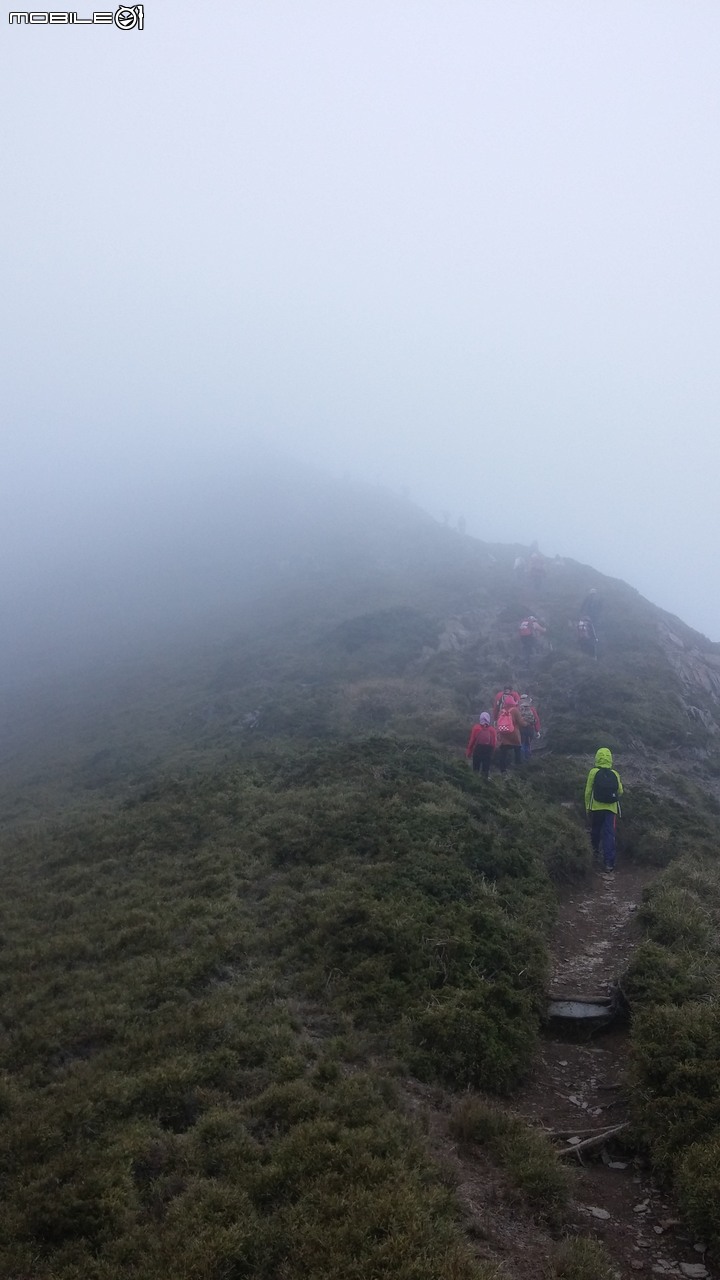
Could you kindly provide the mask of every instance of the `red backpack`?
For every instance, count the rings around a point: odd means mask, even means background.
[[[524,637],[533,635],[533,628],[531,619],[529,617],[522,620],[519,627],[519,634]]]
[[[497,723],[497,730],[499,734],[511,734],[515,732],[516,725],[510,708],[502,708]]]

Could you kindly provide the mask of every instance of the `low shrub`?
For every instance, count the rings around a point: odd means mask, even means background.
[[[522,1119],[476,1097],[468,1097],[456,1106],[450,1118],[450,1132],[465,1146],[476,1144],[484,1148],[498,1165],[504,1169],[513,1187],[529,1204],[538,1218],[553,1226],[559,1225],[570,1198],[571,1175],[559,1162],[553,1146],[544,1134],[532,1128]]]
[[[643,905],[640,912],[640,919],[647,928],[653,941],[668,948],[684,948],[694,950],[704,947],[712,938],[712,924],[709,914],[697,894],[687,887],[674,886],[666,881],[654,890]]]
[[[618,1273],[608,1257],[602,1245],[598,1241],[581,1237],[564,1241],[558,1248],[545,1273],[546,1280],[614,1280]]]
[[[692,1144],[680,1160],[675,1179],[675,1186],[681,1210],[697,1235],[713,1250],[720,1248],[720,1131],[716,1131],[713,1136]]]
[[[627,971],[622,982],[623,992],[631,1007],[636,1010],[644,1005],[682,1005],[688,1001],[699,1000],[709,993],[711,986],[710,975],[693,954],[683,951],[676,953],[650,940],[642,943],[633,954]]]
[[[640,1012],[635,1019],[633,1039],[633,1080],[635,1089],[632,1100],[633,1113],[638,1132],[649,1148],[655,1165],[665,1176],[671,1177],[675,1163],[683,1151],[693,1143],[714,1134],[720,1127],[720,1007],[714,1004],[687,1003],[680,1007],[652,1006]]]

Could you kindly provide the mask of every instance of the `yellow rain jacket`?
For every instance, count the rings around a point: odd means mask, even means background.
[[[587,778],[585,790],[585,811],[609,810],[617,815],[619,806],[617,801],[610,803],[602,803],[596,800],[593,795],[593,785],[598,768],[612,768],[613,760],[611,751],[607,748],[601,748],[596,752],[595,767],[590,770]],[[620,777],[616,770],[612,770],[618,781],[617,793],[619,798],[623,793],[623,789]]]

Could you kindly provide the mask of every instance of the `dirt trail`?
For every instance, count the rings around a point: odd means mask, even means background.
[[[646,1166],[623,1149],[620,1135],[601,1150],[578,1154],[583,1167],[576,1188],[577,1226],[584,1234],[594,1234],[603,1242],[622,1280],[636,1275],[718,1277],[700,1245],[678,1222],[670,1202],[654,1185]],[[587,1131],[624,1123],[627,1118],[624,1090],[628,1066],[628,1035],[624,1028],[596,1032],[550,1031],[543,1037],[534,1071],[515,1103],[518,1111],[554,1133],[582,1139]],[[552,992],[567,997],[605,993],[623,971],[640,935],[635,916],[645,887],[656,874],[646,869],[620,868],[611,882],[596,872],[585,886],[570,892],[562,903],[553,942],[554,968]]]
[[[668,1198],[654,1184],[646,1162],[622,1144],[622,1131],[600,1148],[565,1157],[576,1170],[574,1207],[565,1227],[569,1234],[601,1240],[618,1280],[634,1277],[685,1277],[689,1280],[720,1280],[720,1273],[706,1257],[704,1246],[684,1228]],[[548,1030],[541,1039],[534,1067],[523,1089],[512,1098],[512,1110],[559,1138],[559,1147],[577,1145],[587,1134],[625,1123],[628,1117],[625,1095],[629,1046],[628,1027],[617,1022],[591,1035],[586,1032]],[[500,1265],[500,1274],[511,1280],[543,1280],[559,1243],[508,1190],[506,1179],[478,1145],[469,1156],[448,1135],[449,1100],[439,1091],[417,1083],[407,1091],[410,1108],[421,1112],[431,1148],[452,1173],[465,1216],[467,1231],[481,1260]],[[657,872],[622,866],[611,881],[595,872],[586,884],[568,892],[562,902],[552,944],[554,967],[551,989],[558,996],[604,995],[622,973],[641,935],[636,918],[643,890]]]

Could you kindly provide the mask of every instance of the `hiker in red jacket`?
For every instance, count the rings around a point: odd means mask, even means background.
[[[497,740],[498,762],[500,771],[503,775],[507,772],[508,757],[512,751],[515,764],[520,765],[522,761],[521,748],[521,738],[522,722],[517,699],[511,694],[505,697],[497,722]]]
[[[473,725],[466,751],[466,757],[472,760],[472,767],[474,772],[482,772],[484,778],[488,779],[491,760],[496,746],[496,731],[491,722],[489,712],[482,712],[479,718],[479,722]]]
[[[509,696],[513,697],[519,702],[519,693],[512,688],[510,684],[506,684],[503,689],[497,692],[494,699],[492,717],[493,721],[496,723],[505,698]]]
[[[520,696],[519,710],[522,723],[521,734],[521,754],[524,761],[529,760],[531,753],[531,745],[534,739],[540,736],[541,730],[541,725],[539,716],[531,695],[525,693]]]
[[[546,628],[535,615],[529,614],[522,619],[519,625],[519,636],[522,649],[528,664],[536,647],[537,638],[546,635]]]

